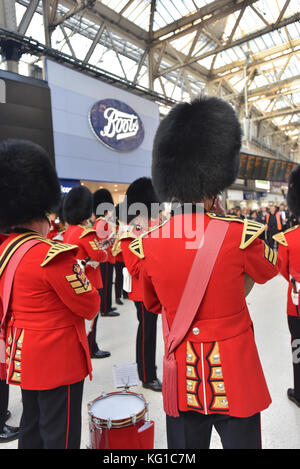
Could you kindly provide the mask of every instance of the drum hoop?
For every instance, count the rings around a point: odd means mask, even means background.
[[[133,423],[133,419],[131,416],[124,419],[115,420],[111,420],[111,428],[116,428],[125,427],[133,425],[141,420],[147,411],[147,407],[146,402],[141,394],[134,393],[130,392],[131,393],[123,393],[124,395],[128,394],[133,395],[144,401],[145,407],[138,413],[134,415],[135,419],[135,423]],[[108,426],[108,420],[99,418],[93,415],[90,409],[89,410],[90,417],[96,428]],[[89,408],[97,401],[101,398],[105,398],[115,394],[123,394],[118,392],[112,392],[102,396],[96,398],[90,403]]]
[[[127,419],[111,421],[111,428],[119,428],[134,425],[133,420],[132,418],[127,418]],[[108,427],[108,420],[102,419],[100,419],[92,415],[91,419],[94,424],[97,428],[102,427]],[[136,418],[135,423],[137,423],[142,419],[146,412],[146,409],[142,409],[144,410],[135,416]]]

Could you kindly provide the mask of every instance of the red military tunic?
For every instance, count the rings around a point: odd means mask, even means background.
[[[85,327],[85,319],[92,320],[99,310],[99,294],[93,287],[77,263],[76,258],[77,247],[71,245],[56,243],[37,235],[41,242],[29,250],[22,259],[16,271],[11,297],[9,320],[8,324],[6,345],[7,363],[7,380],[9,384],[19,385],[25,390],[45,390],[75,383],[84,379],[89,374],[91,378],[92,369]],[[21,234],[13,233],[0,245],[0,260],[6,249]],[[5,275],[5,269],[0,278],[0,298],[3,298],[3,286]],[[0,318],[2,306],[0,302]]]
[[[300,226],[298,225],[283,232],[277,234],[272,237],[278,242],[278,255],[280,259],[280,272],[287,281],[289,282],[287,298],[287,316],[298,316],[297,309],[292,300],[291,294],[292,290],[292,283],[290,277],[291,276],[298,282],[300,283]]]
[[[246,273],[257,283],[264,283],[277,275],[276,257],[258,237],[265,229],[264,225],[248,220],[235,218],[224,218],[230,225],[216,262],[204,297],[191,327],[184,340],[178,347],[175,353],[178,368],[178,396],[179,410],[184,411],[194,410],[205,414],[220,413],[238,417],[248,417],[268,407],[271,402],[255,343],[253,329],[245,298],[244,287],[244,279]],[[157,229],[131,243],[130,248],[139,258],[143,258],[141,274],[143,301],[148,310],[160,313],[162,306],[166,309],[167,318],[170,328],[176,312],[195,256],[195,249],[186,249],[186,243],[190,240],[183,229],[183,236],[176,236],[176,229],[183,224],[183,219],[187,226],[196,226],[196,217],[202,217],[204,231],[209,223],[214,223],[213,218],[219,218],[212,214],[178,214]]]
[[[95,230],[82,225],[70,225],[64,233],[64,242],[71,244],[77,245],[79,248],[77,255],[79,260],[86,260],[88,259],[100,263],[107,260],[107,253],[101,247]],[[86,264],[85,271],[87,276],[96,289],[101,289],[103,285],[99,266],[95,268],[88,264]]]

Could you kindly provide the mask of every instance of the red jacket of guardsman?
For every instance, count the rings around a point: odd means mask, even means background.
[[[7,366],[7,380],[9,384],[20,385],[22,389],[33,390],[47,390],[81,381],[92,372],[90,356],[85,327],[85,319],[92,320],[99,310],[100,297],[77,262],[77,246],[53,242],[36,234],[40,242],[29,250],[22,259],[16,270],[11,297],[6,346]],[[0,245],[0,297],[3,297],[3,286],[7,256],[27,232],[22,233],[13,233]]]
[[[107,221],[105,217],[100,217],[96,219],[93,227],[96,232],[98,238],[101,246],[102,246],[106,249],[108,256],[106,261],[112,264],[115,264],[115,258],[112,253],[112,247],[115,240],[115,229],[113,224]]]
[[[141,230],[136,227],[129,225],[124,227],[122,233],[120,237],[119,245],[122,252],[123,257],[123,261],[132,279],[132,285],[131,292],[128,292],[128,296],[130,300],[138,302],[142,302],[143,300],[140,281],[139,280],[139,276],[141,264],[141,260],[130,251],[129,247],[132,241],[137,238],[141,235]]]
[[[244,289],[244,279],[246,273],[257,283],[263,284],[279,273],[276,265],[277,255],[258,238],[265,230],[265,226],[251,220],[242,220],[237,218],[219,217],[226,220],[230,225],[223,244],[216,261],[206,292],[192,325],[184,340],[177,348],[175,354],[178,367],[178,396],[179,410],[186,411],[191,410],[206,414],[219,413],[239,417],[248,417],[268,407],[271,400],[265,380],[254,339],[253,327],[246,303]],[[186,249],[187,243],[191,241],[184,232],[183,221],[189,226],[197,226],[195,217],[199,216],[204,229],[218,217],[212,214],[177,214],[160,227],[130,243],[130,250],[143,260],[140,276],[145,307],[152,312],[160,313],[163,306],[166,310],[167,318],[170,328],[176,313],[195,254],[195,249]],[[176,237],[176,230],[181,226],[182,235]]]
[[[102,249],[95,230],[82,225],[70,225],[64,233],[64,242],[71,244],[77,245],[79,248],[77,255],[79,260],[88,262],[90,261],[98,263],[105,262],[108,257],[106,251]],[[99,266],[86,263],[85,270],[87,276],[95,288],[100,289],[104,286],[103,285]]]
[[[293,302],[291,294],[293,287],[291,279],[295,279],[300,284],[300,229],[299,224],[283,232],[281,232],[273,236],[273,238],[278,244],[278,254],[280,261],[280,272],[285,279],[289,282],[287,298],[287,316],[298,316],[297,308]]]

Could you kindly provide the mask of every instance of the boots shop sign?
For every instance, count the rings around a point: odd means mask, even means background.
[[[98,139],[105,145],[114,150],[121,152],[129,152],[135,150],[142,144],[144,137],[144,127],[141,119],[137,113],[128,105],[120,101],[113,99],[104,99],[94,104],[89,113],[89,119],[92,130]]]

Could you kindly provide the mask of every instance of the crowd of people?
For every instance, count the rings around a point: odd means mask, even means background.
[[[269,205],[263,205],[258,209],[250,209],[246,207],[242,208],[239,205],[226,211],[226,215],[233,215],[245,220],[248,219],[256,221],[263,224],[267,227],[265,234],[266,242],[273,248],[277,249],[277,244],[273,237],[276,233],[282,232],[298,224],[298,220],[289,209],[287,203],[283,202],[278,206],[273,204]]]
[[[139,377],[144,387],[162,393],[169,449],[209,449],[212,429],[216,428],[225,449],[258,449],[262,448],[260,415],[272,403],[255,342],[254,329],[246,300],[255,283],[264,284],[281,273],[289,284],[287,312],[292,339],[299,344],[300,228],[292,221],[300,219],[300,165],[290,175],[286,206],[263,208],[254,214],[237,210],[226,215],[217,196],[236,181],[239,166],[242,132],[237,116],[231,105],[217,98],[203,96],[191,102],[176,105],[160,123],[153,142],[152,178],[142,177],[132,182],[126,191],[127,203],[114,207],[111,193],[101,190],[93,195],[85,186],[74,187],[62,201],[63,228],[51,223],[49,214],[56,213],[61,203],[61,190],[56,171],[46,153],[38,144],[16,140],[0,141],[0,199],[6,203],[0,203],[0,393],[0,443],[18,437],[20,449],[80,449],[83,388],[86,377],[93,379],[93,360],[106,358],[111,352],[101,350],[97,342],[97,326],[101,316],[114,317],[119,315],[112,306],[112,278],[117,259],[124,268],[129,299],[135,303],[137,319],[136,356]],[[23,407],[20,429],[8,426],[8,389],[11,385],[20,387]],[[158,313],[162,315],[165,349],[162,384],[156,374],[156,326]],[[133,424],[134,437],[127,447],[139,449],[139,438],[144,438],[142,447],[152,449],[153,437],[149,427],[143,429],[143,436]],[[300,365],[294,361],[294,387],[288,390],[288,398],[300,408]],[[163,222],[160,213],[154,214],[151,207],[161,201],[179,204]],[[137,203],[148,210],[131,211]],[[122,290],[120,285],[115,297],[121,302]],[[200,219],[202,231],[194,229]],[[200,203],[205,209],[200,213],[196,210]],[[112,211],[118,216],[112,220]]]

